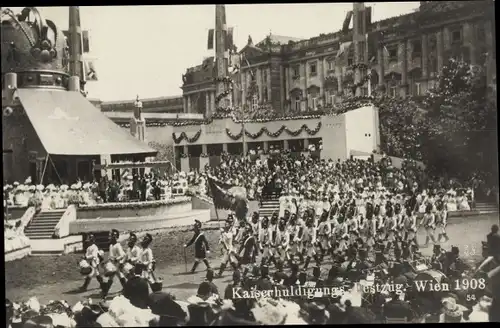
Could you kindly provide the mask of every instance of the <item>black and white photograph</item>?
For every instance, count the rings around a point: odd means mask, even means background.
[[[500,322],[500,260],[495,7],[494,0],[453,1],[203,4],[1,7],[1,36],[3,183],[6,327],[10,328],[132,327],[444,323]]]

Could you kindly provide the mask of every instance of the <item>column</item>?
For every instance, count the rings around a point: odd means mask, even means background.
[[[201,145],[202,147],[202,153],[204,154],[208,154],[207,145],[208,144],[203,144]]]
[[[110,164],[112,163],[111,159],[111,155],[100,155],[100,163],[101,165],[106,164]],[[109,178],[107,179],[112,179],[112,174],[113,170],[101,170],[101,175],[102,177],[106,176]]]
[[[408,92],[408,76],[407,78],[408,73],[408,69],[407,48],[407,40],[403,40],[400,44],[402,50],[401,54],[402,52],[401,58],[402,56],[402,80],[401,82],[403,87],[402,88],[402,96],[406,96]]]
[[[280,103],[281,107],[279,110],[283,115],[285,112],[285,107],[286,101],[285,103],[286,95],[285,97],[286,91],[286,83],[282,83],[284,82],[285,73],[285,69],[280,63]]]
[[[192,112],[191,107],[192,103],[191,105],[191,95],[187,95],[187,113],[191,113]]]
[[[474,35],[474,28],[472,24],[468,22],[467,22],[463,25],[464,37],[464,44],[467,48],[468,46],[469,52],[470,64],[474,65],[477,64],[476,47],[475,48]]]
[[[271,88],[271,69],[269,66],[267,69],[267,78],[266,85],[268,97],[267,101],[270,102],[274,99],[272,99]]]
[[[285,90],[285,94],[286,100],[290,100],[290,84],[291,76],[290,72],[291,68],[289,66],[285,68],[285,86],[286,86]]]
[[[305,138],[304,141],[304,151],[307,151],[309,146],[309,139]]]
[[[285,151],[289,149],[289,145],[288,140],[283,140],[283,146]]]
[[[320,86],[319,84],[320,90],[320,96],[319,94],[320,100],[320,104],[322,105],[324,104],[325,92],[324,84],[325,84],[326,69],[325,58],[323,58],[318,61],[319,67],[318,66],[319,72],[319,76]]]
[[[439,73],[441,70],[443,66],[444,60],[444,52],[443,35],[442,31],[438,31],[436,34],[437,46],[437,72]]]
[[[243,156],[247,156],[248,150],[248,145],[246,141],[242,143],[243,145]]]
[[[189,150],[187,145],[182,146],[183,148],[183,154],[188,155],[189,155]]]
[[[377,60],[378,64],[377,69],[377,73],[379,76],[379,80],[378,82],[379,86],[383,86],[384,84],[384,74],[385,76],[384,67],[384,63],[383,46],[380,46],[377,50]]]
[[[263,141],[263,149],[265,154],[267,154],[269,149],[269,142],[267,141]]]
[[[259,102],[262,101],[262,94],[263,90],[262,85],[262,77],[261,68],[257,68],[256,71],[256,80],[258,88],[258,94]]]
[[[205,111],[206,117],[209,117],[211,112],[210,105],[210,97],[209,92],[205,92]]]
[[[424,79],[428,77],[428,39],[426,34],[422,35],[421,44],[422,42],[422,54],[421,58],[422,62],[422,76]]]
[[[242,71],[241,74],[241,82],[242,94],[241,105],[242,107],[245,103],[246,105],[246,100],[247,94],[246,96],[247,88],[247,79],[246,81],[247,76],[246,71]]]
[[[303,105],[301,105],[301,109],[305,109],[307,111],[308,106],[307,97],[308,99],[307,88],[307,78],[308,80],[307,71],[307,62],[305,62],[300,64],[301,73],[302,79],[301,77],[300,82],[303,98]]]
[[[227,154],[228,150],[228,144],[226,143],[224,143],[222,144],[223,152],[226,152]]]
[[[212,112],[215,112],[216,111],[215,100],[215,91],[211,91],[209,92],[210,98],[210,104]]]
[[[188,112],[187,103],[187,97],[185,96],[183,96],[183,113],[187,113]]]

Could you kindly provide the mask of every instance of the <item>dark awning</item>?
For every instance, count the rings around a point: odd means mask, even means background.
[[[82,95],[78,92],[32,89],[18,89],[17,92],[24,109],[47,153],[53,155],[106,155],[129,154],[139,154],[154,156],[157,152],[145,143],[131,136],[129,132],[118,126],[103,114]]]

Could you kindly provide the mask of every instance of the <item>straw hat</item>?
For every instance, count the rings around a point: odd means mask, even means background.
[[[16,187],[20,185],[20,183],[16,181],[13,183],[14,188],[15,187]]]
[[[42,185],[40,184],[36,186],[36,190],[41,191],[42,191],[46,188]]]

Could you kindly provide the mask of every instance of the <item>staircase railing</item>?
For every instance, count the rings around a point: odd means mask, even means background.
[[[29,207],[20,219],[20,221],[21,223],[19,227],[19,231],[23,231],[24,233],[24,230],[32,220],[36,213],[35,207]]]
[[[66,209],[64,213],[61,217],[54,230],[54,236],[57,238],[61,238],[65,237],[69,235],[69,229],[70,223],[76,221],[77,217],[77,210],[75,206],[76,205],[69,205]]]

